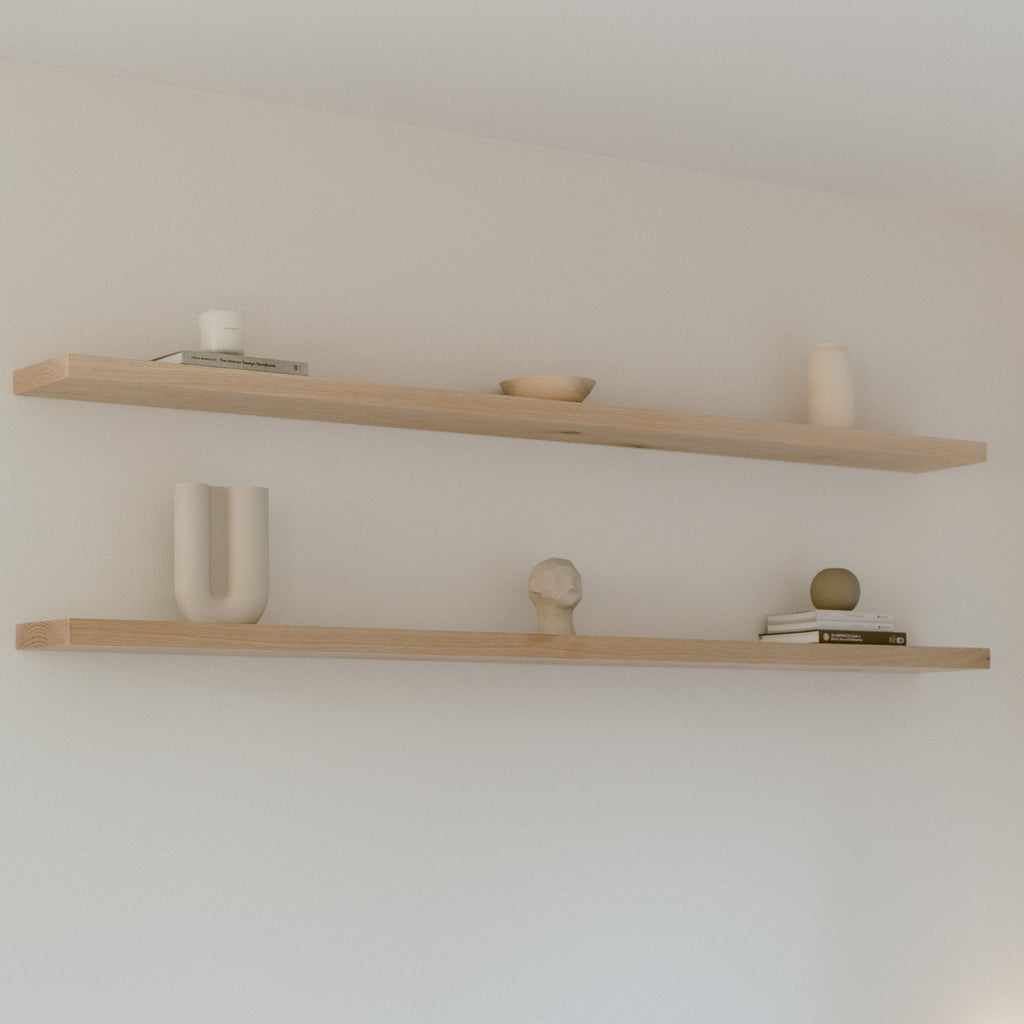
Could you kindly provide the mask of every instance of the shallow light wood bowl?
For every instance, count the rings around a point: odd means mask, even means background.
[[[501,391],[507,395],[574,402],[582,402],[589,394],[595,385],[595,380],[583,377],[571,376],[546,375],[525,377],[506,380],[500,383]]]

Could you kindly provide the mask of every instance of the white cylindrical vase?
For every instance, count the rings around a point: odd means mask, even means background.
[[[815,426],[841,427],[850,428],[855,427],[855,402],[852,361],[846,346],[835,343],[826,343],[814,346],[810,352],[808,366],[808,422]]]
[[[254,623],[263,615],[269,596],[269,493],[266,488],[251,486],[214,487],[198,483],[177,483],[174,490],[174,594],[180,611],[188,621]]]

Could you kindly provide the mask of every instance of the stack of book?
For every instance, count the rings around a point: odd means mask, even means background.
[[[784,614],[774,614],[766,616],[764,633],[758,636],[763,641],[798,643],[841,643],[907,645],[907,633],[895,630],[893,616],[880,613],[822,609]]]
[[[291,374],[308,376],[308,363],[265,357],[251,356],[241,353],[233,353],[199,350],[182,350],[155,358],[151,361],[179,364]]]

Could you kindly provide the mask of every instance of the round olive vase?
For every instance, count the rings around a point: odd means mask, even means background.
[[[810,594],[813,605],[818,609],[853,610],[860,598],[860,584],[855,574],[845,568],[828,568],[821,571],[813,578],[810,588]]]

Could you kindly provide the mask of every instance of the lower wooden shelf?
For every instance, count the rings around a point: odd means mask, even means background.
[[[991,652],[984,648],[774,644],[757,641],[735,641],[633,637],[541,635],[537,634],[207,623],[69,618],[18,624],[16,643],[18,649],[136,653],[157,653],[530,663],[571,663],[597,665],[919,672],[989,669]]]

